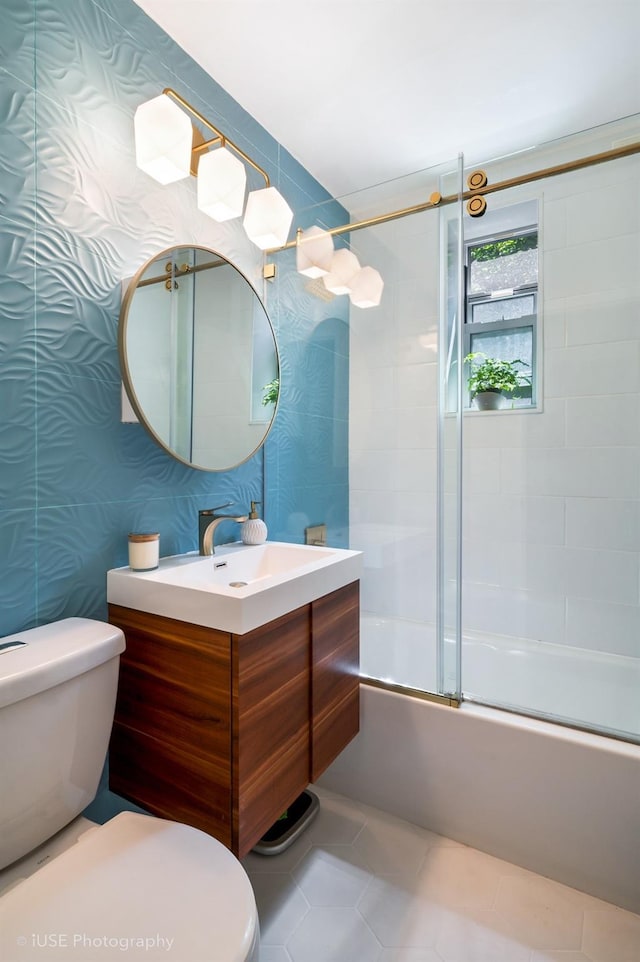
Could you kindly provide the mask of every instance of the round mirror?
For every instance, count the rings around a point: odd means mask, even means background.
[[[274,333],[263,303],[245,276],[220,254],[202,247],[175,247],[164,251],[143,265],[131,281],[124,296],[119,324],[119,351],[125,389],[138,419],[166,451],[193,468],[211,471],[227,470],[247,460],[262,444],[271,427],[277,406],[279,383],[279,363]]]

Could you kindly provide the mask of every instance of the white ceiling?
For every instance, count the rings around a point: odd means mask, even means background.
[[[455,157],[462,150],[472,163],[640,112],[640,0],[418,0],[135,0],[141,7],[336,197]]]

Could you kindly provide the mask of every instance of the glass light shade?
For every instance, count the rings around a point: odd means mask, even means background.
[[[329,274],[334,250],[332,236],[326,231],[315,225],[301,232],[297,240],[296,253],[296,266],[299,273],[314,279]]]
[[[289,231],[293,218],[293,212],[282,196],[274,186],[249,192],[243,225],[250,240],[262,250],[281,246],[286,243]]]
[[[138,167],[162,184],[168,184],[189,176],[192,144],[192,125],[188,116],[167,95],[163,94],[140,105],[135,112],[134,121],[136,156],[136,163]]]
[[[354,277],[360,269],[360,265],[356,256],[346,248],[338,249],[333,255],[330,272],[322,278],[326,289],[337,295],[348,294],[351,292],[351,283]]]
[[[354,277],[351,282],[350,300],[353,305],[363,308],[378,306],[380,302],[384,285],[383,279],[378,271],[371,267],[366,266],[362,268]]]
[[[202,155],[199,161],[197,179],[197,207],[218,222],[222,222],[241,216],[243,210],[246,182],[246,170],[244,164],[226,148],[221,147]]]

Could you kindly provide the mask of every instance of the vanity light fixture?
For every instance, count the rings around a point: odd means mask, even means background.
[[[361,267],[355,254],[345,247],[334,252],[332,232],[315,225],[305,230],[298,229],[296,235],[296,266],[298,272],[313,279],[322,279],[325,290],[335,295],[349,294],[352,304],[361,308],[378,306],[380,302],[384,283],[378,271],[370,267]]]
[[[198,111],[171,88],[165,88],[162,94],[138,106],[134,120],[137,166],[162,184],[168,184],[193,174],[198,177],[197,201],[199,209],[219,222],[241,216],[244,204],[246,170],[244,165],[248,164],[264,178],[265,188],[250,191],[243,226],[250,240],[262,249],[285,244],[293,217],[293,212],[277,189],[271,186],[269,174]],[[206,141],[187,114],[191,114],[198,122],[215,135]]]
[[[200,156],[198,165],[197,184],[197,207],[218,222],[222,222],[242,216],[247,178],[244,164],[225,147],[219,147]]]
[[[350,300],[353,305],[362,308],[367,308],[377,306],[380,304],[384,282],[379,272],[372,267],[366,266],[361,269],[354,277],[351,282]]]
[[[275,187],[269,186],[260,190],[251,191],[248,196],[243,223],[245,231],[252,242],[262,250],[268,249],[280,243],[278,239],[283,236],[286,240],[293,218],[293,213],[284,199]]]
[[[332,234],[316,225],[305,230],[298,229],[296,237],[296,267],[298,272],[308,277],[315,279],[326,275],[330,272],[334,249]]]
[[[354,278],[361,268],[356,255],[346,248],[341,248],[333,254],[329,273],[323,276],[322,280],[327,290],[338,295],[351,293],[351,284]]]
[[[160,183],[165,185],[189,176],[191,163],[192,126],[188,116],[164,94],[143,103],[137,108],[134,118],[136,161],[138,167]]]

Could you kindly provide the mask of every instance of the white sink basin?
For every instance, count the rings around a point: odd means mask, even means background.
[[[258,546],[248,546],[238,543],[216,547],[214,556],[202,557],[196,553],[162,558],[158,568],[149,572],[136,572],[127,567],[110,570],[107,574],[107,598],[110,603],[238,634],[243,634],[358,579],[361,571],[361,552],[335,548],[269,542]]]

